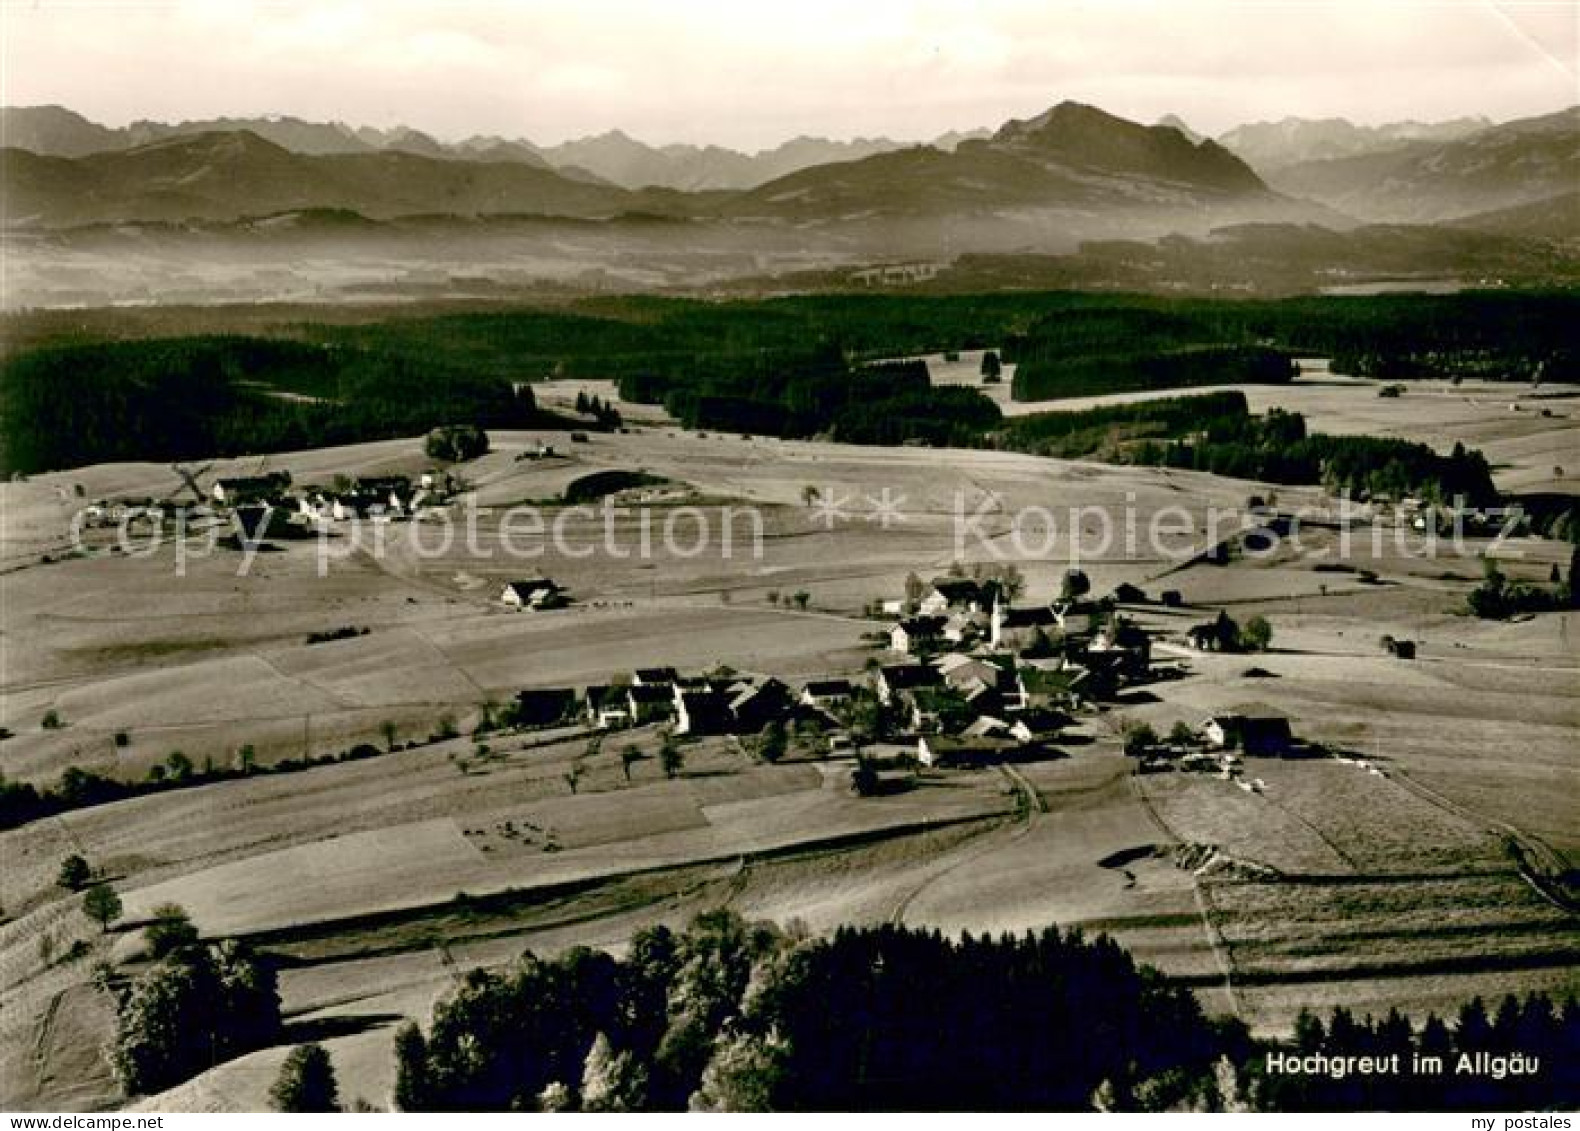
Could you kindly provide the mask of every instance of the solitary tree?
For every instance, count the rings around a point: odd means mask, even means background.
[[[380,723],[379,729],[387,750],[393,751],[398,737],[398,728],[393,720],[385,720]]]
[[[196,943],[199,937],[197,929],[184,909],[177,904],[167,903],[154,909],[152,922],[144,929],[144,936],[150,956],[156,959],[161,958],[181,948]]]
[[[70,854],[62,861],[56,883],[61,887],[74,891],[79,890],[92,879],[92,869],[86,859],[78,854]]]
[[[604,1033],[599,1032],[585,1060],[581,1089],[581,1107],[584,1112],[632,1112],[642,1109],[645,1096],[646,1072],[629,1051],[615,1051]]]
[[[662,769],[666,777],[672,779],[677,778],[684,766],[684,754],[679,745],[672,736],[666,735],[660,747],[660,761]]]
[[[632,770],[642,757],[640,750],[633,746],[625,746],[620,750],[621,766],[627,783],[632,780]]]
[[[422,1032],[414,1022],[408,1021],[397,1030],[394,1040],[397,1071],[393,1100],[396,1108],[407,1113],[426,1110],[430,1093],[427,1066],[427,1047]]]
[[[756,752],[758,757],[764,762],[775,763],[785,755],[788,749],[788,737],[784,723],[778,719],[768,722],[758,738]]]
[[[989,350],[983,354],[980,371],[985,383],[995,383],[1001,380],[1002,365],[997,351]]]
[[[180,782],[188,780],[192,775],[194,767],[190,758],[181,751],[177,750],[172,752],[166,757],[165,764],[169,780]]]
[[[1251,651],[1266,651],[1270,644],[1273,634],[1272,627],[1266,619],[1258,615],[1248,619],[1240,633],[1240,646]]]
[[[807,609],[810,598],[810,593],[804,590],[799,590],[793,596],[793,600],[797,608],[803,612]]]
[[[1147,752],[1157,743],[1157,735],[1151,726],[1145,723],[1138,723],[1126,729],[1124,739],[1124,754],[1134,757],[1138,757]]]
[[[338,1087],[329,1054],[320,1044],[312,1043],[294,1048],[282,1064],[279,1074],[270,1090],[270,1100],[275,1111],[290,1113],[330,1113],[339,1111]]]
[[[100,924],[102,930],[107,932],[109,925],[122,915],[123,908],[122,901],[113,888],[107,884],[98,883],[89,888],[84,895],[83,906],[86,914]]]
[[[1061,597],[1066,600],[1072,600],[1080,597],[1090,592],[1091,586],[1090,580],[1084,571],[1077,569],[1070,569],[1065,572],[1061,584]]]

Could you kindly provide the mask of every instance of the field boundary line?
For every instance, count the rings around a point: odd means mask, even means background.
[[[1236,972],[1231,946],[1219,927],[1215,917],[1217,909],[1212,902],[1201,877],[1192,874],[1190,878],[1199,918],[1209,947],[1220,970],[1222,987],[1232,1012],[1243,1019],[1243,1007],[1237,987]],[[1184,843],[1159,815],[1140,782],[1139,774],[1133,771],[1126,777],[1132,793],[1151,822],[1173,846],[1178,847]]]

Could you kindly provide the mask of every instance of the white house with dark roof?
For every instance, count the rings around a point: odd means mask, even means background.
[[[501,603],[509,607],[534,611],[559,607],[565,604],[564,591],[552,580],[544,578],[506,582],[499,597]]]

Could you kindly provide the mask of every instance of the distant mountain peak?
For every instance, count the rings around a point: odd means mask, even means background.
[[[1194,141],[1171,125],[1146,126],[1083,103],[1065,100],[1029,120],[1010,120],[993,135],[993,144],[1021,151],[1029,151],[1072,164],[1127,174],[1184,182],[1226,191],[1255,191],[1265,186],[1243,161],[1212,141]]]

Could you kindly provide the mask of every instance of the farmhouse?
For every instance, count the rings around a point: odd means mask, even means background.
[[[576,693],[571,688],[540,688],[522,690],[517,694],[514,706],[514,723],[523,726],[546,726],[568,720],[575,711]]]
[[[728,705],[734,733],[756,733],[773,721],[784,718],[793,709],[794,699],[786,685],[770,676],[758,679],[744,680],[732,685],[729,691],[730,697]]]
[[[215,481],[211,491],[212,498],[218,503],[230,506],[243,504],[278,500],[290,486],[292,481],[290,473],[286,471],[275,471],[257,476],[222,478]]]
[[[843,679],[809,680],[802,689],[801,702],[808,707],[825,710],[837,709],[849,703],[855,690],[849,680]]]
[[[898,653],[912,655],[937,646],[943,638],[946,618],[940,615],[921,615],[903,621],[895,625],[890,634],[891,649]]]
[[[598,728],[607,729],[628,726],[632,720],[630,701],[625,688],[606,685],[594,685],[587,688],[584,695],[588,717]]]
[[[883,666],[879,668],[875,677],[874,687],[880,701],[886,705],[891,704],[901,692],[918,688],[936,686],[942,682],[942,677],[936,668],[924,664],[911,663]]]
[[[1239,748],[1247,755],[1274,756],[1287,752],[1292,742],[1290,720],[1285,714],[1265,705],[1249,704],[1210,716],[1201,727],[1210,744],[1220,750]]]
[[[969,644],[980,638],[989,627],[990,619],[989,614],[979,613],[955,612],[949,616],[943,627],[942,634],[945,641],[954,644]]]
[[[996,602],[993,606],[990,618],[989,644],[994,648],[1005,647],[1009,633],[1042,631],[1051,632],[1063,629],[1063,619],[1060,611],[1052,606],[1041,606],[1025,608],[1012,608],[1002,602]]]
[[[734,733],[734,720],[730,710],[730,698],[724,691],[709,687],[702,689],[684,689],[677,685],[673,690],[675,717],[675,733],[683,735],[720,735]]]
[[[917,741],[917,761],[926,767],[936,767],[990,764],[1005,760],[1019,749],[1019,742],[1010,737],[978,736],[921,735]]]
[[[1189,627],[1186,634],[1188,641],[1193,648],[1202,651],[1235,651],[1238,646],[1238,629],[1233,620],[1221,611],[1214,620]]]
[[[1144,674],[1150,662],[1151,644],[1148,634],[1132,622],[1119,617],[1114,617],[1100,629],[1087,646],[1086,652],[1089,659],[1093,653],[1106,654],[1117,654],[1119,669],[1131,675]]]
[[[661,687],[667,688],[678,682],[680,678],[679,674],[674,667],[652,667],[650,668],[638,668],[633,672],[632,681],[636,686]]]
[[[561,607],[567,602],[564,592],[554,581],[545,578],[507,582],[504,586],[499,597],[501,603],[509,607],[536,611]]]
[[[651,722],[670,718],[674,710],[674,693],[671,685],[633,684],[627,690],[627,698],[631,719],[634,725],[641,725]]]
[[[991,580],[982,581],[966,578],[941,577],[931,582],[929,590],[918,603],[918,613],[927,616],[939,616],[954,610],[971,613],[988,612],[996,602],[999,590],[998,584]]]

